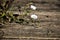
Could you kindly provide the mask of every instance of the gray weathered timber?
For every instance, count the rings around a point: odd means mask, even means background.
[[[60,40],[60,8],[58,4],[60,4],[60,1],[58,0],[17,0],[15,6],[17,3],[17,1],[21,1],[19,3],[23,4],[19,6],[24,6],[26,4],[30,2],[33,2],[33,6],[34,4],[37,8],[37,10],[30,13],[29,17],[25,18],[24,16],[25,20],[28,19],[32,20],[31,19],[30,16],[31,14],[35,14],[39,17],[38,18],[37,20],[34,20],[34,22],[29,21],[29,23],[27,24],[20,24],[14,23],[6,24],[3,29],[2,27],[0,30],[3,31],[4,33],[3,35],[2,32],[1,32],[0,36],[2,34],[2,39],[1,37],[0,40]]]
[[[1,29],[4,32],[3,38],[12,38],[12,40],[13,40],[13,38],[19,38],[15,40],[19,40],[21,38],[21,40],[25,40],[25,39],[28,40],[29,39],[29,40],[33,40],[34,38],[35,40],[44,40],[45,39],[47,40],[47,39],[54,40],[54,39],[57,39],[60,38],[60,23],[59,22],[60,22],[60,18],[59,17],[60,17],[60,14],[59,14],[60,12],[41,12],[41,13],[40,12],[35,12],[36,15],[38,15],[38,19],[36,20],[37,21],[32,23],[32,22],[29,22],[30,24],[17,24],[17,23],[6,24],[6,27]],[[10,40],[10,39],[7,39],[7,40]],[[39,13],[37,14],[37,13]],[[30,19],[30,20],[32,20]],[[22,39],[22,38],[24,38]],[[36,38],[38,38],[36,39]],[[31,14],[30,14],[31,15]],[[28,18],[27,18],[28,19]],[[31,39],[30,38],[31,38]],[[40,38],[40,39],[39,39]]]

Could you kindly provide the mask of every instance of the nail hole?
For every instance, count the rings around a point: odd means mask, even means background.
[[[45,16],[48,17],[50,16]]]

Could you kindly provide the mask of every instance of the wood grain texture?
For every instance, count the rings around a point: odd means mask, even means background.
[[[31,39],[27,38],[20,38],[22,39],[18,38],[6,38],[8,39],[5,38],[0,40],[60,40],[60,39],[55,39],[57,38],[53,39],[36,39],[32,38],[34,39],[30,38]]]
[[[38,12],[35,11],[36,16],[37,15],[38,15],[38,19],[36,20],[34,20],[36,21],[32,23],[31,21],[29,24],[20,24],[14,23],[8,24],[7,23],[6,28],[4,28],[0,29],[4,32],[4,34],[3,38],[12,38],[12,39],[13,40],[13,38],[18,38],[20,38],[15,40],[20,40],[21,37],[21,40],[45,40],[43,39],[49,40],[47,39],[54,40],[58,39],[59,40],[60,36],[60,22],[59,24],[60,20],[60,17],[59,19],[60,15],[59,13],[60,13],[60,12],[41,12],[42,13]],[[9,40],[10,40],[10,39],[6,39]],[[38,13],[39,14],[37,14],[37,13]],[[31,15],[31,14],[30,13],[30,15]],[[28,19],[28,18],[27,17],[27,19]],[[30,18],[30,20],[31,20],[31,19]],[[22,38],[23,38],[24,39],[22,39]],[[30,38],[31,38],[32,39],[30,39]]]
[[[30,2],[30,1],[34,3],[34,4],[37,8],[37,10],[30,13],[26,19],[24,16],[25,20],[27,19],[31,20],[30,15],[35,14],[38,16],[38,19],[33,21],[34,22],[28,21],[29,23],[28,24],[24,23],[26,24],[20,24],[14,23],[6,24],[6,26],[5,27],[0,29],[1,30],[4,32],[3,37],[4,38],[0,38],[2,40],[60,40],[60,12],[57,12],[60,11],[60,8],[54,4],[59,4],[59,1],[55,0],[16,0],[19,1],[23,4],[26,3],[26,4]],[[47,2],[47,4],[43,4],[43,2]],[[38,11],[39,9],[40,11]],[[41,11],[41,10],[42,10],[43,11]],[[50,10],[50,11],[49,12],[49,10]],[[56,10],[57,10],[58,11],[56,11]]]
[[[60,8],[59,4],[60,6],[60,1],[58,0],[17,0],[15,4],[15,6],[18,6],[17,3],[19,4],[20,2],[20,6],[23,6],[27,4],[32,2],[34,6],[35,5],[37,8],[37,10],[42,11],[40,10],[45,11],[60,11]],[[24,5],[24,3],[25,3],[25,4]]]

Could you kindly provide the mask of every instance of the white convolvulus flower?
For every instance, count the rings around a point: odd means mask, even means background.
[[[37,19],[38,17],[38,16],[34,14],[32,15],[31,16],[32,19]]]
[[[31,4],[31,9],[36,10],[36,6],[32,5]]]

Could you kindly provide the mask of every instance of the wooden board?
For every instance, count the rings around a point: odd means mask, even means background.
[[[60,12],[34,12],[36,13],[34,14],[38,15],[38,19],[36,20],[37,21],[29,24],[17,24],[15,23],[7,24],[6,27],[1,29],[4,33],[3,38],[7,38],[11,38],[15,40],[14,37],[15,39],[16,37],[16,40],[22,39],[20,40],[44,40],[44,39],[48,40],[48,39],[52,40],[56,39],[56,40],[60,38],[60,22],[59,24],[60,20],[60,17],[59,19],[60,15],[59,13],[60,13]],[[12,39],[8,39],[5,39],[8,40],[10,40]],[[37,14],[37,13],[38,13],[39,14]],[[30,15],[31,15],[31,14],[30,13]]]
[[[0,40],[60,40],[60,12],[57,12],[60,11],[60,8],[58,7],[56,9],[54,9],[56,6],[55,4],[59,4],[59,2],[55,0],[51,0],[49,1],[49,0],[45,0],[46,1],[49,3],[45,5],[45,4],[40,3],[42,2],[42,0],[39,0],[37,1],[37,0],[25,0],[25,1],[24,0],[17,0],[20,1],[22,4],[27,3],[31,1],[32,2],[33,1],[35,3],[35,5],[37,7],[37,10],[30,13],[29,17],[26,18],[24,19],[30,19],[31,20],[30,17],[31,14],[36,14],[38,16],[38,19],[37,20],[34,20],[34,22],[31,22],[30,20],[28,24],[18,24],[18,23],[11,23],[11,24],[6,24],[6,26],[2,28],[0,30],[3,31],[4,33],[1,32],[0,36],[2,34],[3,36],[0,38]],[[51,5],[51,4],[53,4]],[[38,10],[40,10],[38,11]],[[43,0],[44,1],[44,0]],[[42,11],[41,11],[42,10]],[[57,10],[57,11],[56,10]]]

